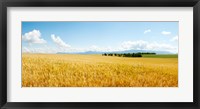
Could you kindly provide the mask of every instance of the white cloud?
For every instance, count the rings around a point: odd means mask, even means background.
[[[178,41],[178,36],[173,37],[170,41],[174,42],[172,41]]]
[[[126,41],[122,43],[121,42],[121,46],[114,48],[108,46],[106,47],[98,47],[97,45],[93,45],[87,48],[75,48],[69,47],[71,48],[53,47],[49,47],[44,45],[43,47],[37,48],[32,48],[31,46],[27,47],[23,47],[22,49],[23,53],[56,53],[60,52],[71,53],[79,53],[88,51],[105,52],[114,52],[128,50],[143,50],[160,51],[167,51],[172,53],[176,53],[178,52],[178,48],[169,44],[153,42],[143,41],[144,40],[139,40],[137,41]]]
[[[35,47],[37,48],[30,46],[26,47],[22,47],[22,52],[25,53],[57,53],[58,51],[58,49],[56,48],[49,47],[46,45],[45,45],[41,47]]]
[[[56,43],[59,47],[64,48],[70,48],[71,46],[65,43],[59,36],[54,36],[56,35],[52,34],[51,37],[54,43]]]
[[[93,45],[89,48],[92,50],[96,50],[95,51],[99,49],[100,48],[95,45]]]
[[[151,29],[147,29],[149,30],[145,30],[144,33],[145,34],[151,32]]]
[[[171,44],[159,43],[155,42],[151,43],[146,41],[140,40],[138,41],[126,41],[121,44],[121,47],[125,50],[147,50],[162,51],[166,51],[174,53],[178,52],[177,51],[177,47],[170,45]]]
[[[41,38],[41,34],[39,30],[35,30],[34,28],[34,30],[24,34],[23,36],[22,34],[22,40],[28,42],[30,44],[42,44],[47,42],[45,40]]]
[[[82,49],[83,53],[85,51],[93,51],[102,52],[106,52],[119,51],[118,49],[110,47],[111,46],[103,47],[99,47],[95,45],[92,45],[92,46],[86,49]]]
[[[84,51],[102,51],[102,48],[99,47],[95,45],[93,45],[87,49],[83,50]]]
[[[146,47],[148,44],[148,42],[141,40],[137,41],[126,41],[121,44],[121,47],[126,50],[135,49],[135,50],[139,50],[146,49]]]
[[[168,31],[162,31],[161,34],[166,35],[170,35],[172,33]]]
[[[89,51],[106,52],[124,51],[125,50],[143,50],[160,51],[167,51],[173,53],[177,53],[178,48],[175,46],[171,46],[173,45],[163,43],[151,42],[141,40],[133,41],[125,41],[120,44],[119,47],[117,47],[113,48],[109,46],[105,47],[98,47],[97,45],[93,45],[89,47],[85,48],[74,48],[64,42],[59,36],[55,36],[53,33],[51,36],[51,38],[53,41],[57,46],[58,47],[50,47],[46,45],[47,44],[41,46],[37,48],[34,46],[29,45],[28,47],[23,47],[22,50],[23,53],[56,53],[60,52],[71,53],[77,53]],[[177,36],[172,39],[173,41],[177,40],[178,36]],[[40,36],[39,34],[38,36]]]

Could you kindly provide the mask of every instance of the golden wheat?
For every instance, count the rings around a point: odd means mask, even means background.
[[[178,87],[178,58],[134,58],[116,57],[96,55],[92,55],[58,54],[22,54],[22,86],[25,87]]]

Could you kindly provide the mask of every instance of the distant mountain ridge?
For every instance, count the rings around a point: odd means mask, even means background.
[[[167,51],[159,51],[145,50],[126,50],[122,51],[118,51],[108,52],[92,51],[78,52],[69,53],[65,52],[57,52],[57,54],[96,54],[111,53],[132,53],[145,52],[145,53],[148,52],[159,54],[174,54],[176,53],[172,53]]]

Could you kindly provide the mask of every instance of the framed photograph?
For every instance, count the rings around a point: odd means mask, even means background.
[[[0,4],[0,16],[1,20],[0,25],[1,41],[0,45],[1,57],[0,78],[1,76],[0,87],[1,109],[42,108],[75,108],[79,109],[86,108],[116,108],[151,109],[155,108],[168,109],[199,109],[199,84],[200,80],[199,73],[199,63],[200,35],[199,31],[200,21],[200,4],[199,0],[139,0],[77,0],[26,0],[3,0]]]

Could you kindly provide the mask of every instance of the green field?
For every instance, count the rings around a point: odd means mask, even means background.
[[[144,54],[146,55],[142,55],[142,57],[147,58],[178,58],[178,55],[176,54],[162,54],[154,55],[150,55]]]

